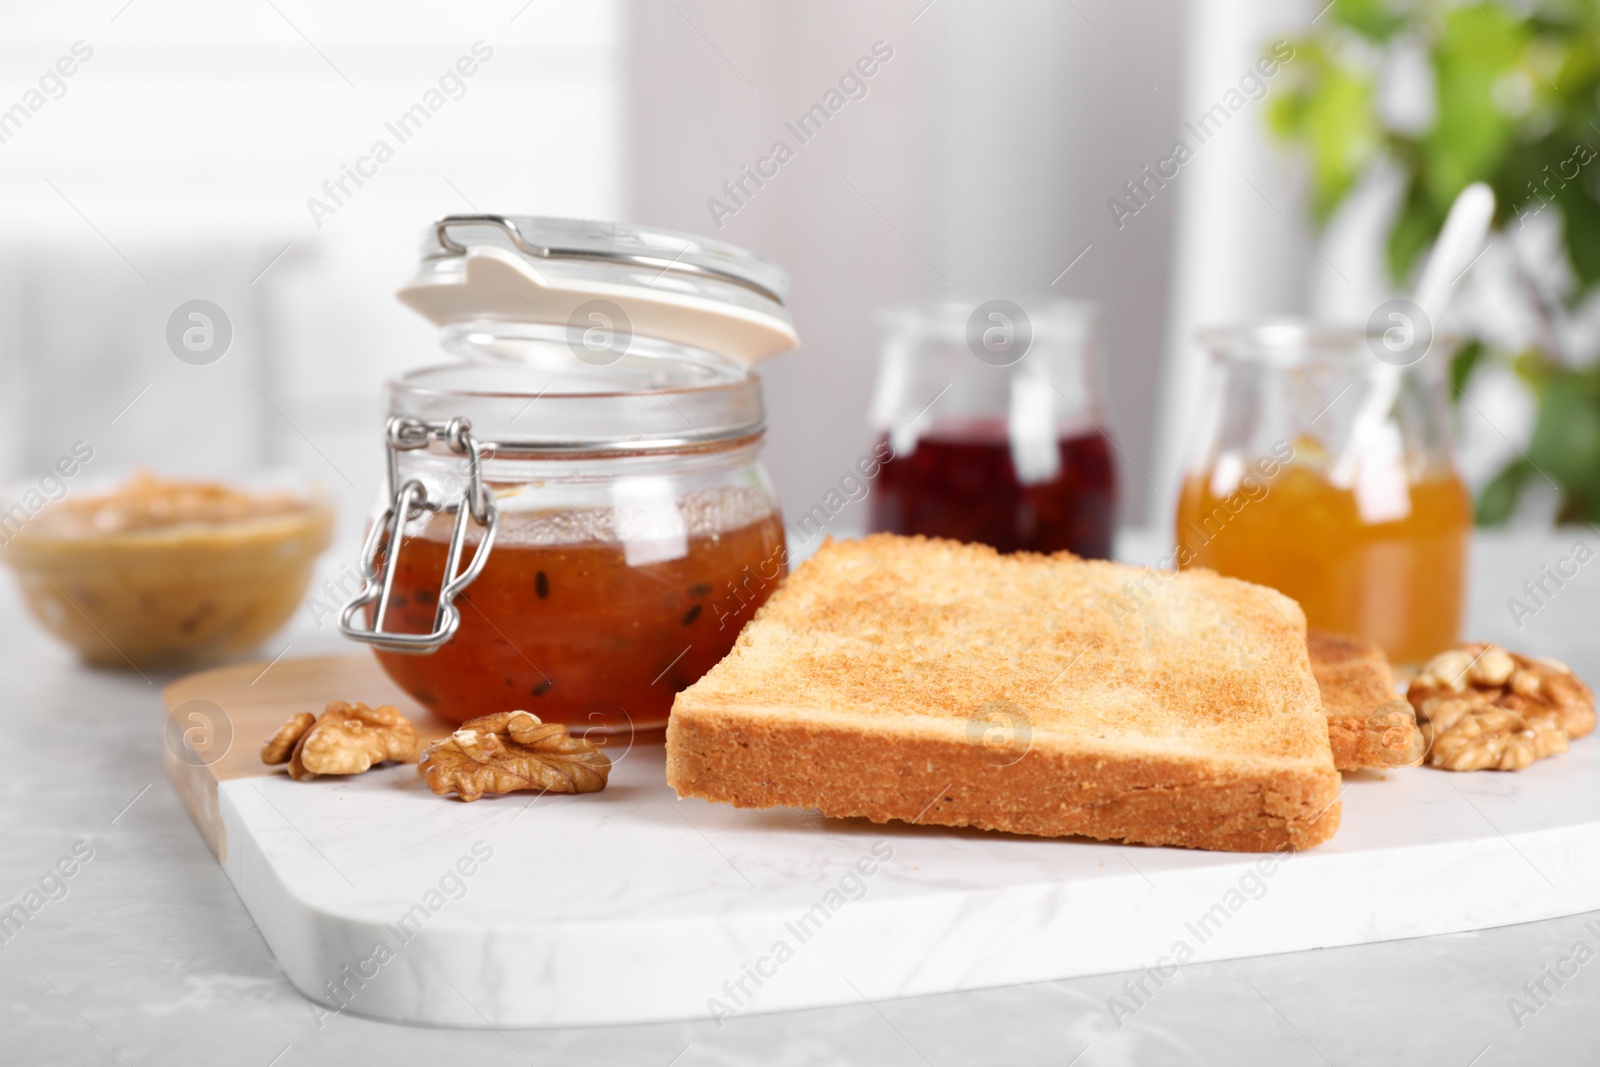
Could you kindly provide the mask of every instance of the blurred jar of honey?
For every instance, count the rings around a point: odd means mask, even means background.
[[[1183,482],[1175,520],[1180,567],[1200,566],[1276,588],[1301,603],[1310,626],[1374,640],[1396,664],[1418,663],[1455,642],[1461,618],[1467,547],[1472,519],[1471,499],[1455,470],[1445,381],[1450,346],[1440,337],[1422,357],[1403,367],[1379,358],[1383,342],[1359,330],[1331,329],[1298,322],[1274,322],[1252,327],[1204,331],[1200,337],[1213,356],[1216,371],[1204,429]]]

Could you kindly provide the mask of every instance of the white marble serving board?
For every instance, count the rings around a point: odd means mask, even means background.
[[[344,1011],[391,1020],[470,1027],[569,1026],[712,1017],[848,1003],[1485,928],[1600,909],[1600,744],[1588,739],[1520,774],[1456,774],[1418,768],[1346,777],[1342,828],[1330,843],[1299,855],[1239,855],[828,819],[800,810],[747,811],[675,797],[666,785],[661,745],[637,745],[617,762],[609,788],[598,795],[489,798],[471,805],[432,796],[410,766],[389,767],[354,778],[297,783],[282,775],[221,780],[215,796],[225,839],[223,865],[286,973],[319,1015]],[[1182,981],[1181,966],[1147,980]]]

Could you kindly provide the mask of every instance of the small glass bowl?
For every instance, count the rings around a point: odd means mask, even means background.
[[[154,496],[173,484],[216,486],[223,483],[197,479],[95,479],[52,478],[50,486],[31,483],[10,486],[0,518],[0,559],[12,569],[30,612],[51,632],[93,664],[137,669],[194,666],[217,662],[252,648],[284,625],[304,597],[316,559],[331,541],[335,513],[329,496],[320,486],[290,472],[265,472],[224,483],[229,497],[162,503]]]

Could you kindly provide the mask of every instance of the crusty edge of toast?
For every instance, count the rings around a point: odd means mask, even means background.
[[[1330,745],[1337,770],[1382,769],[1417,765],[1425,755],[1425,741],[1412,712],[1399,697],[1365,714],[1327,712]]]
[[[989,761],[958,724],[902,719],[875,722],[870,733],[841,720],[790,709],[692,706],[680,698],[667,729],[667,780],[678,793],[755,809],[782,806],[818,809],[827,816],[979,828],[1042,836],[1080,835],[1101,839],[1226,851],[1257,852],[1308,848],[1331,838],[1340,824],[1339,775],[1331,766],[1305,763],[1251,773],[1194,755],[1148,753],[1110,758],[1040,733],[1016,762],[1003,766]]]
[[[1308,651],[1328,724],[1331,751],[1338,770],[1379,769],[1415,765],[1423,759],[1426,746],[1410,704],[1394,690],[1389,663],[1380,648],[1369,642],[1312,628],[1307,631]],[[1323,686],[1326,679],[1335,689],[1331,693]],[[1331,671],[1335,678],[1327,679],[1324,671]]]

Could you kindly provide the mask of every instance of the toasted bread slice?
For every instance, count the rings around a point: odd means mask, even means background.
[[[1308,629],[1310,664],[1320,690],[1334,762],[1339,771],[1418,764],[1424,753],[1424,740],[1411,705],[1396,692],[1389,664],[1381,648],[1361,639]]]
[[[677,793],[750,807],[809,806],[827,815],[1239,851],[1303,848],[1327,840],[1338,827],[1339,788],[1298,604],[1274,591],[1200,570],[1168,574],[1069,556],[1001,555],[984,546],[876,534],[858,541],[826,544],[788,579],[745,628],[729,656],[677,697],[667,731],[667,775]]]

